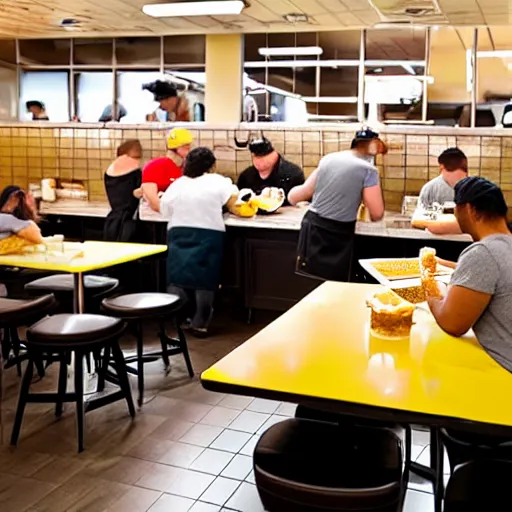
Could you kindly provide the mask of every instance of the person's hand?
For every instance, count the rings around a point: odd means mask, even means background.
[[[138,188],[133,191],[134,198],[135,197],[141,199],[143,197],[143,193],[141,188]]]

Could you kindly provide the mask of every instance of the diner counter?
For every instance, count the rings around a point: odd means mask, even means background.
[[[395,212],[386,212],[384,219],[378,222],[358,222],[356,228],[356,234],[364,236],[425,240],[438,240],[462,242],[471,242],[471,238],[467,235],[433,235],[425,230],[421,230],[410,227],[410,219]],[[250,218],[241,218],[231,214],[225,214],[225,224],[230,227],[295,231],[299,231],[302,219],[308,208],[301,205],[301,207],[283,207],[277,213],[269,215],[260,215]],[[106,217],[110,209],[107,203],[78,201],[58,201],[54,203],[41,202],[40,211],[42,215],[57,215],[102,218]]]

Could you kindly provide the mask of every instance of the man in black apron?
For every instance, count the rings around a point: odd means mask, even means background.
[[[372,164],[374,155],[387,152],[385,144],[378,138],[378,134],[369,129],[364,129],[356,133],[350,150],[327,155],[321,160],[317,169],[311,174],[306,183],[291,190],[288,197],[290,204],[312,200],[312,203],[302,222],[298,245],[297,273],[324,280],[341,281],[349,281],[357,215],[359,207],[362,201],[368,210],[372,221],[381,220],[384,214],[384,205],[378,171]]]

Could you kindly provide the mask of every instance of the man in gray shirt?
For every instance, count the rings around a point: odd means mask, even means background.
[[[438,161],[440,169],[440,175],[424,185],[421,190],[418,203],[423,208],[431,208],[435,202],[442,205],[446,202],[453,202],[454,198],[454,185],[468,175],[468,163],[466,155],[459,149],[454,147],[446,150],[438,157]]]
[[[460,337],[472,327],[481,346],[494,360],[506,369],[512,372],[512,258],[512,236],[507,225],[507,214],[508,208],[501,190],[497,185],[483,178],[477,177],[467,177],[455,185],[456,216],[462,231],[471,235],[475,242],[461,253],[447,291],[442,297],[428,297],[428,303],[432,313],[440,327],[449,334]]]

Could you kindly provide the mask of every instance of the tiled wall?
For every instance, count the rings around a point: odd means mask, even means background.
[[[87,181],[91,201],[105,200],[102,177],[104,171],[114,158],[116,147],[124,140],[137,137],[142,142],[145,160],[165,154],[165,127],[129,126],[101,127],[90,125],[68,125],[14,124],[0,126],[0,189],[11,182],[24,187],[45,177],[73,178]],[[471,174],[479,174],[501,184],[508,202],[512,207],[512,137],[502,131],[493,136],[475,130],[422,128],[408,129],[386,128],[382,134],[390,149],[389,153],[378,160],[387,209],[399,211],[403,194],[417,195],[425,181],[438,175],[437,156],[448,147],[457,145],[469,156]],[[314,170],[321,157],[328,153],[348,148],[356,127],[315,127],[293,128],[281,126],[264,125],[265,135],[286,158],[302,166],[307,174]],[[218,171],[235,179],[251,163],[248,150],[235,149],[234,134],[242,140],[248,136],[248,131],[195,125],[190,127],[198,144],[214,149],[218,159]]]

